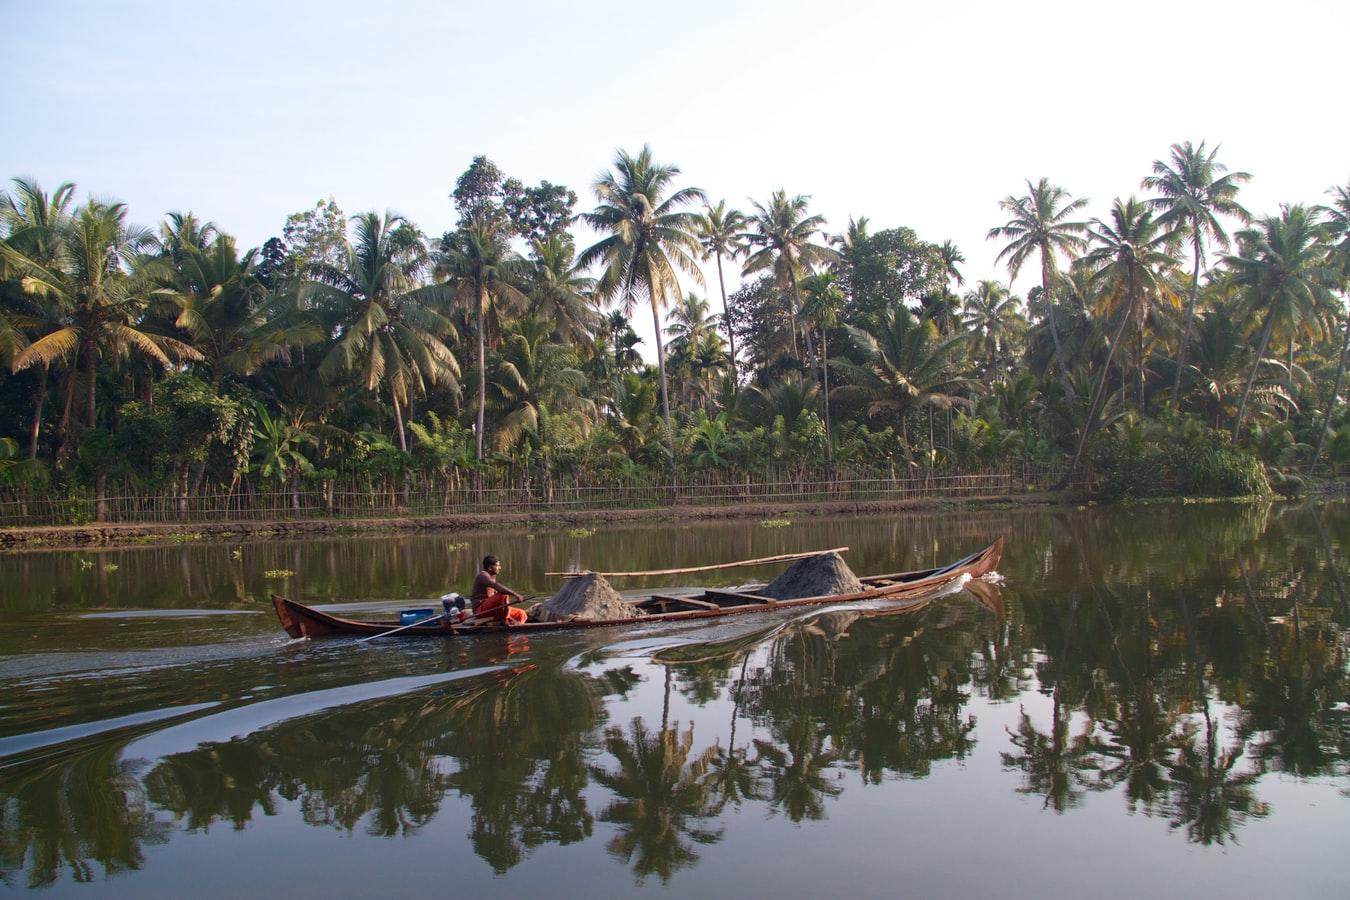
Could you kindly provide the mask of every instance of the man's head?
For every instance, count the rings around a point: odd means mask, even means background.
[[[482,566],[483,570],[487,571],[494,574],[499,570],[501,565],[499,560],[494,555],[488,555],[483,558]]]

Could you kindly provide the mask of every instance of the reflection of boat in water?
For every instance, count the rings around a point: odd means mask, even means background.
[[[735,590],[707,589],[699,593],[678,596],[655,593],[632,602],[644,614],[634,618],[533,622],[512,626],[497,624],[418,625],[401,630],[394,636],[451,636],[489,632],[527,633],[536,631],[629,625],[655,621],[689,621],[816,605],[858,602],[879,599],[928,602],[928,595],[966,576],[975,578],[992,572],[1000,561],[1004,540],[1000,538],[986,548],[950,564],[932,569],[861,577],[862,591],[779,601],[756,593],[762,587]],[[273,603],[284,630],[294,638],[351,635],[374,636],[398,627],[399,622],[371,622],[343,619],[273,594]]]

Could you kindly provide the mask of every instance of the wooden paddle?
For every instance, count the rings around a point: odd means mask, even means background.
[[[376,638],[394,634],[417,626],[430,624],[445,618],[449,613],[443,612],[442,614],[418,620],[412,623],[383,632],[358,639],[357,643],[361,643],[370,641]]]

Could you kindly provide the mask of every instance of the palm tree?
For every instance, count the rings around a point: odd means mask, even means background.
[[[163,256],[169,257],[176,263],[180,261],[184,253],[189,251],[204,252],[222,234],[213,222],[200,222],[192,212],[169,212],[160,227],[160,234],[154,241]]]
[[[1104,322],[1116,315],[1118,323],[1110,344],[1075,452],[1064,477],[1066,483],[1076,469],[1088,439],[1096,428],[1096,419],[1117,347],[1131,320],[1137,327],[1138,400],[1141,410],[1144,404],[1144,368],[1143,337],[1145,321],[1152,308],[1164,303],[1176,304],[1177,299],[1167,277],[1175,262],[1167,251],[1169,234],[1163,231],[1147,205],[1132,197],[1127,201],[1115,200],[1109,223],[1094,219],[1093,239],[1097,245],[1081,260],[1083,269],[1091,272]]]
[[[592,187],[600,205],[580,218],[597,231],[609,234],[580,254],[578,265],[585,268],[599,263],[604,268],[596,289],[601,298],[620,300],[627,315],[644,295],[652,309],[667,447],[673,461],[673,436],[660,313],[680,292],[677,269],[684,271],[702,287],[702,276],[695,259],[703,252],[697,237],[698,214],[680,208],[696,202],[707,202],[703,191],[693,186],[672,190],[674,180],[681,172],[677,166],[655,163],[648,145],[635,157],[619,149],[612,172],[603,173]]]
[[[726,200],[720,200],[716,206],[708,206],[697,221],[696,233],[704,252],[703,259],[713,256],[716,260],[719,284],[723,307],[722,322],[727,334],[730,350],[732,373],[736,377],[736,354],[734,337],[727,315],[727,301],[722,264],[723,256],[733,261],[746,251],[742,235],[748,224],[746,218],[739,210],[727,208]]]
[[[1252,320],[1259,318],[1262,322],[1256,355],[1234,421],[1232,438],[1237,439],[1246,409],[1247,402],[1260,362],[1265,356],[1271,335],[1277,323],[1290,332],[1294,331],[1323,304],[1330,301],[1330,290],[1336,280],[1334,271],[1327,266],[1326,247],[1315,214],[1301,205],[1283,206],[1280,215],[1263,217],[1256,226],[1238,233],[1239,253],[1225,257],[1224,262]]]
[[[6,241],[25,255],[46,265],[54,265],[60,254],[61,240],[69,221],[75,186],[68,182],[60,185],[50,196],[33,181],[16,177],[13,182],[14,195],[0,191],[0,223],[3,227]],[[50,304],[38,303],[14,312],[0,311],[0,358],[12,364],[14,356],[29,344],[29,335],[50,333],[60,327],[60,312]],[[29,441],[29,459],[36,458],[50,365],[42,362]],[[0,257],[0,273],[5,269],[4,259]]]
[[[542,240],[532,240],[533,264],[530,268],[528,294],[531,314],[551,323],[553,337],[559,342],[588,347],[592,336],[600,326],[600,315],[593,304],[594,279],[584,276],[580,267],[574,265],[574,255],[571,243],[555,233]]]
[[[574,358],[571,349],[552,341],[549,323],[532,316],[526,316],[508,328],[490,381],[491,397],[489,401],[500,411],[501,417],[495,437],[497,449],[506,449],[526,434],[534,434],[541,445],[548,441],[542,429],[548,413],[577,408],[593,411],[595,405],[583,396],[588,383],[584,374],[573,366]]]
[[[317,439],[298,420],[303,420],[303,414],[287,418],[285,409],[275,419],[261,403],[255,403],[254,408],[256,420],[253,426],[254,438],[253,452],[256,459],[253,468],[264,481],[288,486],[291,492],[293,508],[300,509],[299,492],[300,476],[314,472],[314,465],[300,449],[303,444],[317,444]]]
[[[843,293],[833,272],[825,272],[810,275],[800,281],[800,288],[804,299],[802,314],[805,319],[820,331],[821,343],[821,365],[822,387],[821,394],[826,432],[827,461],[832,465],[834,460],[829,395],[830,391],[828,369],[828,331],[838,325],[839,314],[844,300]]]
[[[443,383],[458,391],[459,363],[442,339],[454,335],[453,323],[440,311],[450,298],[446,286],[419,284],[419,277],[430,262],[424,244],[411,226],[401,216],[369,212],[354,217],[356,241],[348,246],[342,267],[319,261],[308,269],[319,297],[342,311],[341,334],[320,364],[319,372],[327,381],[359,369],[362,386],[373,393],[386,388],[393,407],[399,450],[408,451],[403,412],[415,393],[425,393],[427,384]]]
[[[957,394],[974,390],[977,383],[963,375],[964,349],[970,335],[962,334],[941,337],[933,323],[925,318],[916,318],[903,306],[887,311],[875,334],[850,326],[847,330],[857,350],[859,363],[840,358],[834,365],[847,376],[849,386],[837,390],[841,394],[855,394],[868,403],[868,416],[891,413],[899,419],[904,440],[908,443],[905,419],[908,412],[925,407],[949,408],[954,404],[970,402]]]
[[[697,392],[702,391],[707,399],[711,399],[711,374],[724,366],[725,350],[715,327],[715,316],[708,313],[708,302],[690,290],[675,307],[670,316],[671,324],[667,326],[666,333],[671,339],[669,346],[672,357],[679,359],[687,368],[689,377],[685,379],[685,392],[690,403]]]
[[[954,282],[958,288],[964,285],[964,278],[959,269],[959,265],[966,262],[966,258],[952,241],[946,240],[937,249],[943,269],[949,282]]]
[[[809,269],[835,261],[839,254],[827,246],[812,243],[811,239],[826,221],[822,215],[806,215],[809,195],[797,195],[790,198],[780,189],[772,194],[767,206],[754,202],[755,213],[747,221],[753,230],[744,236],[749,246],[758,248],[747,257],[742,270],[745,275],[772,269],[780,290],[791,300],[789,313],[794,354],[801,359],[797,335],[797,316],[802,304],[798,282]],[[814,356],[809,332],[807,338],[808,354]]]
[[[96,376],[99,359],[105,355],[123,357],[133,349],[166,367],[176,361],[201,359],[201,354],[187,344],[167,336],[148,333],[133,326],[153,290],[149,279],[141,276],[145,260],[141,253],[152,241],[147,231],[127,225],[125,204],[90,201],[56,226],[60,233],[50,244],[56,255],[50,259],[35,258],[8,241],[0,243],[0,254],[13,274],[18,276],[27,294],[48,300],[58,312],[59,326],[18,353],[12,362],[15,372],[34,364],[48,366],[57,360],[68,360],[73,371],[82,361],[86,394],[84,426],[91,427],[96,423]],[[68,379],[66,408],[62,418],[63,456],[71,449],[69,426],[75,379]]]
[[[1007,355],[1011,337],[1026,328],[1026,322],[1020,311],[1020,299],[999,282],[985,279],[978,282],[975,288],[965,294],[963,323],[975,336],[976,347],[991,369],[997,360],[1001,360]]]
[[[437,268],[438,274],[448,278],[460,307],[473,309],[477,346],[478,391],[475,436],[475,458],[481,461],[483,457],[486,393],[486,322],[503,302],[515,306],[523,306],[527,299],[513,284],[519,259],[505,244],[492,224],[483,218],[474,217],[443,239],[442,253]]]
[[[1328,191],[1334,197],[1332,206],[1322,208],[1328,233],[1335,243],[1331,252],[1330,264],[1341,276],[1342,290],[1350,276],[1350,183],[1345,187],[1336,187]],[[1328,401],[1314,454],[1309,466],[1309,472],[1315,467],[1321,455],[1332,414],[1339,398],[1350,347],[1350,313],[1346,314],[1345,336],[1338,362],[1333,390]]]
[[[1009,241],[995,261],[1007,258],[1011,277],[1015,278],[1023,265],[1034,251],[1040,254],[1043,296],[1046,302],[1055,349],[1057,366],[1062,377],[1066,372],[1056,319],[1053,288],[1056,276],[1055,254],[1061,252],[1070,255],[1086,246],[1082,235],[1088,227],[1086,222],[1067,221],[1069,216],[1086,206],[1087,198],[1070,200],[1071,195],[1043,178],[1034,185],[1027,180],[1028,194],[1023,197],[1009,196],[1000,202],[1000,208],[1012,216],[1007,223],[988,231],[988,239],[1000,239]]]
[[[323,339],[323,332],[313,320],[300,314],[294,297],[283,294],[269,295],[255,276],[255,249],[239,257],[233,238],[221,233],[205,251],[191,245],[181,252],[172,287],[167,291],[181,310],[175,323],[191,336],[211,372],[212,383],[218,387],[225,374],[248,375],[265,363],[276,359],[289,365],[291,348]]]
[[[1219,220],[1219,215],[1230,215],[1244,222],[1250,221],[1250,214],[1235,200],[1240,186],[1252,177],[1243,171],[1224,174],[1228,168],[1214,160],[1219,147],[1206,154],[1204,141],[1197,148],[1187,141],[1172,145],[1170,164],[1160,160],[1153,161],[1154,175],[1143,179],[1142,187],[1161,193],[1160,197],[1150,200],[1148,205],[1161,212],[1157,222],[1191,243],[1194,260],[1184,328],[1177,356],[1177,366],[1173,388],[1173,404],[1177,403],[1192,329],[1200,272],[1207,240],[1227,249],[1230,241]]]
[[[700,341],[707,335],[715,331],[715,317],[709,314],[707,301],[690,290],[677,304],[670,314],[671,323],[665,329],[667,336],[671,338],[670,345],[672,352],[679,346],[692,345]]]

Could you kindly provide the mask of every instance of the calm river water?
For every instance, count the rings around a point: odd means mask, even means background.
[[[600,529],[596,534],[440,534],[183,544],[103,551],[0,554],[0,892],[101,897],[462,895],[613,896],[643,888],[697,896],[814,896],[842,890],[860,896],[1345,896],[1350,893],[1350,669],[1348,665],[1350,506],[1220,504],[821,519],[799,516],[784,528],[743,521]],[[606,570],[665,568],[843,545],[859,574],[928,567],[974,551],[1002,533],[1008,540],[999,583],[954,592],[917,613],[820,608],[716,624],[412,641],[286,640],[266,600],[272,590],[348,614],[389,613],[468,584],[484,552],[504,558],[502,580],[526,594],[556,587],[543,572],[577,566]],[[722,584],[772,577],[771,568],[720,575]],[[674,579],[623,580],[622,589],[680,584]]]

